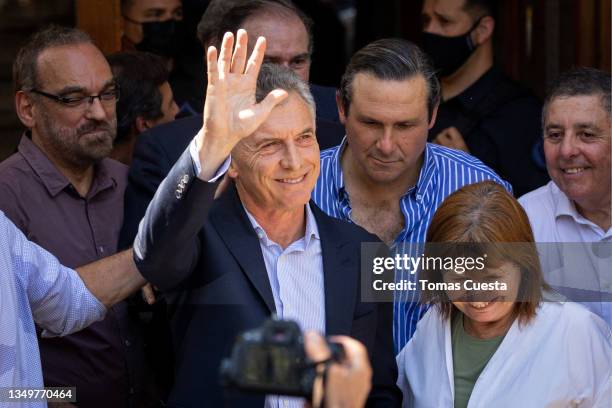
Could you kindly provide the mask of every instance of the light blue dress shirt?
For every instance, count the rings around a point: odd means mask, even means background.
[[[39,351],[34,321],[43,329],[43,336],[63,336],[79,330],[104,317],[106,309],[86,287],[76,272],[61,265],[55,257],[37,245],[27,240],[18,228],[0,211],[0,388],[9,387],[43,387],[43,382]],[[20,404],[10,403],[9,407],[47,407],[45,402],[24,402]],[[6,406],[7,402],[0,402],[0,407]]]
[[[308,204],[305,208],[306,220],[305,235],[284,249],[268,237],[265,231],[245,208],[248,217],[258,237],[275,304],[276,313],[279,318],[294,320],[299,324],[302,330],[314,330],[325,335],[325,303],[322,253],[316,221]],[[304,399],[287,397],[267,396],[266,401],[266,407],[303,407]]]

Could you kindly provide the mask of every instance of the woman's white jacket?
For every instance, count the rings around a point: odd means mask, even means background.
[[[532,323],[521,327],[516,320],[476,382],[469,401],[468,408],[515,407],[527,408],[562,407],[612,407],[612,336],[610,328],[605,322],[582,306],[574,303],[542,302]],[[404,395],[404,407],[428,408],[453,407],[454,395],[453,367],[450,319],[443,321],[436,308],[432,307],[421,320],[413,337],[397,356],[399,376],[398,384]]]

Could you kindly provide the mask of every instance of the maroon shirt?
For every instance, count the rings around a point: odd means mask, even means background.
[[[81,197],[69,181],[27,136],[23,136],[18,147],[18,151],[0,164],[0,208],[31,241],[35,242],[52,253],[65,265],[72,268],[83,265],[115,253],[123,216],[123,196],[127,179],[127,166],[110,159],[104,159],[95,166],[93,183],[86,197]],[[130,326],[125,302],[121,302],[109,310],[105,319],[77,333],[63,338],[39,339],[45,386],[75,386],[79,407],[128,407],[131,395],[140,393],[141,350],[135,350],[137,342]]]

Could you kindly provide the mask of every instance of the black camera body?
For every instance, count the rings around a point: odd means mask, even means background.
[[[234,345],[231,356],[223,361],[221,365],[221,379],[224,386],[238,391],[280,395],[299,396],[310,399],[316,374],[315,366],[305,353],[303,336],[297,322],[269,319],[261,327],[241,333]],[[340,361],[344,358],[344,350],[340,344],[328,342],[332,355],[331,360]]]

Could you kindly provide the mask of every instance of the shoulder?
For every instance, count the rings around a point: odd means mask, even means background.
[[[321,161],[322,166],[324,161],[327,165],[327,163],[331,162],[337,153],[341,146],[335,146],[321,151],[320,155]]]
[[[317,185],[320,185],[322,183],[326,184],[329,183],[329,179],[333,177],[334,173],[334,166],[336,166],[336,160],[338,152],[342,145],[339,145],[334,147],[321,151],[320,158],[320,173],[317,181]]]
[[[33,173],[32,169],[25,159],[21,153],[16,152],[0,163],[0,182],[8,182],[12,184],[20,182],[20,180],[16,179],[16,176],[30,175]]]
[[[572,343],[596,341],[601,344],[607,344],[608,347],[612,347],[612,333],[611,329],[603,319],[592,312],[582,305],[571,301],[561,302],[548,301],[542,303],[537,312],[536,319],[540,321],[545,320],[552,326],[565,333],[565,338]]]
[[[443,179],[447,182],[455,184],[460,177],[463,185],[486,180],[492,180],[502,184],[508,191],[512,191],[510,185],[498,176],[497,173],[475,157],[462,151],[445,147],[439,145],[428,143],[426,148],[430,152],[432,159],[436,164],[439,172],[444,174]]]
[[[558,194],[556,187],[553,181],[549,181],[549,183],[518,198],[519,203],[522,205],[529,217],[536,211],[539,213],[545,212],[550,214],[554,207]]]

